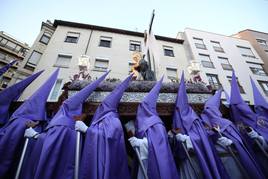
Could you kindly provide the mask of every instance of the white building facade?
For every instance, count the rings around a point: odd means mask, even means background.
[[[112,70],[107,78],[125,79],[129,73],[133,62],[132,57],[134,52],[139,52],[142,54],[145,50],[144,37],[144,33],[91,25],[64,21],[55,20],[53,26],[55,30],[51,35],[49,41],[44,49],[42,49],[42,53],[34,59],[32,53],[39,52],[37,44],[43,36],[44,31],[41,31],[37,38],[35,43],[31,49],[28,57],[30,61],[39,62],[34,65],[34,72],[45,69],[45,72],[27,88],[23,94],[21,100],[25,99],[35,91],[47,78],[56,68],[60,68],[60,71],[57,82],[49,97],[49,101],[56,101],[60,94],[63,84],[69,81],[71,76],[78,73],[78,60],[81,55],[89,56],[89,72],[92,78],[100,77],[107,69]],[[165,81],[177,80],[183,70],[187,68],[188,64],[183,44],[183,40],[179,39],[160,36],[155,36],[157,43],[156,45],[159,50],[159,64],[155,64],[158,68],[156,76],[159,79],[163,74]]]
[[[267,94],[260,85],[260,83],[268,83],[268,76],[263,69],[263,73],[255,73],[254,68],[263,68],[263,62],[256,51],[248,41],[236,38],[203,31],[194,29],[186,28],[184,33],[182,33],[185,41],[184,44],[188,59],[193,62],[199,64],[200,70],[200,75],[202,79],[205,83],[210,84],[213,89],[218,89],[216,88],[223,87],[230,94],[230,83],[232,74],[232,70],[234,69],[239,82],[240,88],[241,93],[244,100],[253,104],[253,97],[251,85],[250,80],[250,76],[252,77],[261,92],[265,96]]]

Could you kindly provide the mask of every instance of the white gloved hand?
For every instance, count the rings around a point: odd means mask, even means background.
[[[135,137],[132,137],[128,139],[133,148],[138,148],[139,150],[140,155],[141,159],[141,160],[148,159],[148,142],[147,138],[139,139]]]
[[[75,130],[78,131],[85,133],[86,133],[88,126],[82,121],[76,121],[75,126]]]
[[[131,131],[133,134],[134,136],[135,132],[135,127],[134,122],[135,121],[131,120],[125,124],[125,126],[127,130],[127,131]]]
[[[268,145],[263,137],[256,132],[256,131],[252,129],[250,130],[252,131],[247,133],[250,138],[255,139],[256,139],[261,142],[263,147],[267,148],[268,146]]]
[[[174,136],[173,132],[171,131],[172,130],[168,131],[168,137],[173,138]]]
[[[38,134],[38,132],[37,132],[31,127],[29,128],[28,128],[25,130],[24,137],[31,138],[37,138]]]
[[[185,142],[186,144],[187,149],[193,149],[193,145],[189,136],[184,134],[179,133],[177,134],[176,135],[176,139],[181,142]]]
[[[232,140],[229,139],[225,137],[221,137],[219,138],[218,138],[217,142],[220,146],[221,145],[225,147],[229,146],[233,143]]]

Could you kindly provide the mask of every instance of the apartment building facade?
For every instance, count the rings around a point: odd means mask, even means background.
[[[12,79],[12,83],[15,83],[23,79],[32,74],[35,70],[42,56],[46,49],[51,37],[52,37],[53,34],[55,29],[50,21],[45,21],[47,22],[42,22],[40,31],[38,35],[30,49],[29,49],[27,54],[25,55],[24,59],[20,64],[18,68],[17,72]]]
[[[240,90],[244,100],[253,103],[253,97],[250,80],[250,75],[264,96],[268,96],[268,88],[263,86],[268,86],[268,77],[263,68],[264,62],[253,47],[248,41],[234,37],[226,36],[194,29],[186,28],[183,34],[185,40],[184,44],[190,64],[198,64],[201,78],[205,83],[210,84],[211,87],[215,89],[222,87],[230,93],[230,83],[232,74],[232,70],[235,70],[238,79]]]
[[[249,29],[248,29],[241,31],[236,34],[233,35],[233,37],[235,37],[243,39],[249,41],[256,51],[263,61],[264,63],[263,67],[267,73],[268,71],[268,33],[258,31]],[[257,68],[256,70],[258,70]],[[261,73],[261,70],[260,71]]]
[[[38,61],[34,68],[34,71],[45,70],[44,74],[38,80],[34,81],[24,93],[21,99],[25,99],[46,79],[48,75],[57,68],[60,68],[60,73],[57,81],[49,97],[49,101],[56,101],[60,94],[60,90],[64,83],[68,82],[73,75],[79,73],[78,60],[82,55],[88,57],[89,57],[89,72],[92,78],[98,77],[109,68],[111,71],[108,78],[124,79],[128,75],[133,64],[133,54],[138,53],[142,54],[145,50],[144,37],[144,33],[119,29],[91,25],[58,20],[55,20],[53,25],[54,31],[50,38],[50,39],[42,53],[41,57],[37,59],[31,58],[37,49],[36,43],[40,41],[43,31],[41,31],[29,53],[28,60]],[[163,74],[166,81],[177,79],[183,70],[187,68],[188,63],[183,45],[183,40],[179,39],[160,36],[155,36],[157,44],[156,45],[159,50],[159,54],[153,54],[159,56],[159,63],[154,65],[158,67],[156,77],[159,79]]]
[[[16,82],[12,80],[18,71],[19,67],[23,62],[24,58],[27,54],[30,48],[27,44],[20,41],[16,39],[10,35],[2,31],[0,31],[0,68],[6,65],[12,61],[15,60],[17,61],[9,70],[0,77],[0,90],[2,90],[11,85],[15,83]]]

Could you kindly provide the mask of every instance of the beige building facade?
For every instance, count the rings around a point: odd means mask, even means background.
[[[38,61],[34,68],[34,72],[45,69],[44,74],[31,84],[24,93],[21,99],[27,98],[36,88],[42,84],[45,80],[56,68],[60,68],[60,71],[57,82],[49,97],[49,101],[56,101],[59,95],[63,84],[69,81],[71,77],[79,72],[78,59],[83,55],[88,57],[89,71],[91,77],[94,78],[98,77],[110,68],[111,71],[108,77],[109,78],[123,79],[127,77],[133,64],[132,53],[138,53],[142,54],[145,50],[144,37],[144,33],[124,30],[120,29],[104,27],[58,20],[55,20],[53,25],[54,31],[50,38],[49,42],[41,52],[42,54],[39,60],[31,59],[34,61]],[[153,54],[159,56],[159,63],[154,65],[158,68],[156,76],[158,80],[163,74],[165,81],[177,80],[183,70],[187,68],[188,64],[183,44],[183,40],[179,39],[160,36],[155,36],[157,44],[156,45],[159,50],[159,54]],[[41,31],[29,53],[39,52],[38,47],[39,40],[44,32],[45,31]],[[31,57],[31,53],[28,57],[28,62]]]
[[[0,90],[2,90],[11,85],[15,83],[14,77],[16,76],[21,65],[24,61],[24,58],[27,54],[30,48],[27,44],[20,41],[8,34],[2,31],[0,31],[0,68],[6,65],[12,61],[15,60],[17,61],[14,65],[9,68],[9,70],[0,77]]]

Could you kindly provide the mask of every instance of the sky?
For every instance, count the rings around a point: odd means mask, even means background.
[[[179,31],[183,31],[186,27],[227,35],[231,35],[245,29],[252,29],[265,32],[268,32],[268,0],[136,0],[132,1],[128,0],[40,0],[0,0],[0,31],[4,31],[21,41],[32,45],[40,30],[42,21],[51,20],[52,22],[56,19],[96,25],[123,29],[142,32],[148,28],[153,8],[155,11],[155,17],[153,25],[153,32],[158,35],[166,36],[175,38]]]

